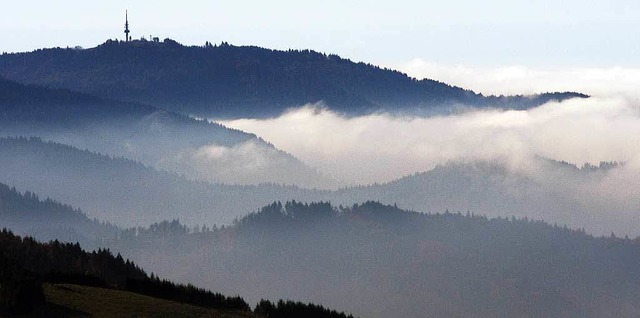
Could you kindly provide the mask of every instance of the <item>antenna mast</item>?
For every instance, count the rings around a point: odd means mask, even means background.
[[[125,36],[125,41],[127,42],[131,41],[130,40],[129,32],[130,34],[128,19],[128,10],[126,10],[125,23],[125,31],[124,29]]]

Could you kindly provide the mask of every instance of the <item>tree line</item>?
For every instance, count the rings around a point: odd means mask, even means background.
[[[203,307],[247,311],[251,307],[239,296],[229,297],[189,285],[177,284],[148,274],[134,263],[118,254],[114,256],[108,248],[90,252],[83,251],[78,243],[63,243],[56,240],[48,243],[40,243],[30,237],[22,238],[5,229],[0,232],[0,311],[4,314],[19,314],[26,313],[44,302],[42,283],[68,283],[111,288],[124,290],[159,298],[172,300]]]

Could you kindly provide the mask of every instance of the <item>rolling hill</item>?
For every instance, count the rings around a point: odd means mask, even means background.
[[[410,317],[418,315],[445,316],[539,316],[572,317],[628,316],[638,311],[640,274],[635,265],[640,259],[640,246],[637,241],[613,236],[596,238],[587,233],[529,219],[493,218],[471,214],[449,213],[421,214],[374,202],[337,207],[327,203],[308,203],[288,202],[271,204],[238,220],[228,227],[186,227],[177,221],[156,223],[150,226],[117,230],[100,239],[103,246],[126,255],[145,268],[180,282],[192,282],[230,294],[241,294],[251,301],[262,299],[297,299],[343,309],[367,317]],[[79,211],[49,200],[40,200],[31,193],[21,194],[4,186],[0,209],[2,220],[48,221],[59,234],[66,231],[55,224],[81,224],[87,220]],[[73,244],[52,243],[58,259],[80,264],[63,255],[80,248]],[[586,172],[562,163],[555,163],[556,168],[571,169],[576,174],[605,172],[601,168]],[[134,168],[127,175],[133,179],[141,180],[136,163],[129,162]],[[117,271],[106,273],[114,283],[123,282]],[[98,174],[84,177],[98,183],[107,180]],[[82,163],[64,160],[79,168],[80,175],[87,173]],[[97,251],[89,257],[101,261],[107,251]],[[31,278],[27,274],[20,284],[27,287]],[[44,183],[51,175],[41,175],[40,183]],[[72,182],[54,178],[58,185]],[[162,178],[149,183],[163,186]],[[135,197],[136,188],[124,188]],[[13,249],[3,247],[0,257]],[[255,189],[240,196],[246,200]],[[98,197],[87,192],[86,196],[93,200]],[[119,220],[136,216],[123,214]],[[41,230],[28,227],[25,232]],[[111,192],[116,198],[122,194]],[[78,281],[63,281],[74,284]]]
[[[69,284],[44,284],[44,293],[48,303],[36,310],[35,315],[45,317],[67,317],[71,316],[78,317],[121,317],[125,316],[148,317],[182,317],[186,318],[193,317],[215,317],[228,318],[255,317],[251,313],[245,312],[205,308],[169,300],[161,299],[125,291],[120,290]]]
[[[97,248],[102,240],[116,236],[119,231],[118,227],[93,219],[89,219],[83,212],[49,198],[41,199],[32,192],[19,193],[16,189],[0,183],[0,225],[10,229],[19,235],[28,235],[40,240],[46,241],[55,239],[70,242],[82,242],[84,247]]]
[[[19,82],[58,88],[65,88],[106,98],[157,105],[167,110],[208,118],[249,118],[277,116],[289,108],[322,101],[331,109],[350,115],[356,115],[382,111],[396,113],[436,114],[450,112],[461,107],[490,107],[522,109],[540,105],[548,101],[587,96],[575,93],[550,93],[532,96],[486,96],[429,79],[417,80],[399,72],[312,51],[279,51],[249,46],[237,47],[224,43],[219,46],[206,45],[202,47],[184,46],[170,39],[161,42],[139,41],[128,42],[110,41],[91,49],[44,49],[26,53],[4,54],[0,57],[0,74]]]
[[[453,162],[423,173],[407,176],[390,183],[349,188],[332,191],[268,184],[241,186],[192,181],[174,173],[164,172],[131,160],[109,156],[35,138],[0,138],[0,181],[24,191],[33,191],[80,208],[91,217],[121,225],[141,225],[178,218],[189,226],[200,225],[227,224],[247,213],[275,200],[320,201],[329,201],[337,205],[345,205],[374,200],[408,209],[427,212],[446,211],[468,211],[493,217],[529,217],[585,229],[590,233],[598,235],[613,233],[636,236],[640,225],[634,215],[625,212],[639,209],[638,201],[621,199],[601,186],[626,173],[624,165],[607,164],[579,169],[575,165],[538,158],[527,165],[536,172],[528,173],[524,170],[511,168],[504,162]]]
[[[305,165],[294,157],[278,149],[254,135],[231,129],[217,124],[195,119],[146,105],[100,98],[63,89],[53,89],[37,86],[20,84],[0,77],[0,136],[35,136],[76,146],[80,148],[138,160],[148,165],[182,174],[192,179],[239,184],[255,184],[267,182],[302,185],[311,187],[327,185],[331,180]]]
[[[191,285],[178,284],[159,278],[153,274],[149,275],[135,264],[119,255],[115,256],[106,248],[87,253],[78,244],[55,242],[42,243],[30,238],[17,236],[5,228],[0,233],[0,316],[36,316],[40,317],[99,316],[201,317],[205,316],[226,317],[266,317],[281,318],[292,317],[347,318],[352,316],[316,305],[280,300],[276,304],[263,300],[257,304],[254,312],[240,296],[230,297]]]
[[[640,311],[640,271],[636,265],[640,260],[640,246],[636,240],[608,237],[593,237],[580,230],[574,230],[528,219],[492,218],[470,214],[444,213],[425,214],[407,211],[373,202],[337,208],[327,203],[308,204],[289,202],[272,204],[239,220],[234,226],[221,229],[190,231],[176,224],[160,224],[122,236],[112,244],[155,272],[179,281],[195,281],[231,294],[239,293],[251,300],[261,297],[312,300],[334,308],[341,308],[363,317],[628,317]],[[161,248],[162,254],[149,252]]]
[[[566,224],[575,228],[582,228],[595,235],[609,235],[612,231],[618,234],[634,236],[640,235],[640,223],[635,215],[628,211],[639,211],[640,202],[632,198],[628,199],[618,195],[622,190],[613,190],[606,185],[621,179],[627,172],[624,165],[604,162],[596,166],[586,165],[580,168],[573,164],[538,157],[514,167],[508,163],[497,161],[480,161],[452,162],[438,166],[431,170],[406,176],[389,183],[347,188],[333,192],[330,198],[331,202],[338,204],[347,204],[372,200],[388,204],[396,204],[404,209],[429,212],[448,211],[457,212],[472,212],[493,217],[527,217],[559,224]]]
[[[77,244],[54,242],[42,245],[30,239],[22,239],[6,231],[0,232],[0,278],[10,281],[0,285],[1,297],[9,297],[5,289],[20,286],[21,293],[38,291],[32,285],[42,281],[54,284],[45,286],[46,299],[50,299],[54,310],[85,312],[97,308],[68,290],[79,290],[89,294],[108,296],[104,301],[128,297],[133,303],[124,302],[109,310],[130,310],[141,303],[156,302],[159,308],[176,309],[175,304],[138,296],[126,296],[121,290],[158,297],[159,287],[147,288],[127,280],[130,275],[157,285],[162,282],[147,275],[132,263],[112,254],[109,250],[118,251],[146,269],[180,282],[191,282],[229,294],[241,294],[253,303],[261,299],[297,299],[343,309],[365,317],[461,316],[581,317],[628,316],[638,311],[640,275],[636,265],[640,260],[640,246],[636,240],[612,236],[594,237],[584,232],[529,219],[493,218],[471,214],[447,213],[421,214],[374,202],[337,207],[327,203],[311,203],[288,202],[271,204],[234,222],[234,226],[188,228],[176,221],[156,223],[148,227],[128,228],[102,238],[103,248],[88,254]],[[53,224],[74,224],[79,217],[78,211],[58,203],[39,200],[32,194],[17,194],[9,188],[10,196],[1,197],[0,215],[34,214],[34,209]],[[277,312],[279,307],[299,310],[320,309],[299,303],[261,302],[256,310]],[[190,307],[179,310],[203,311]],[[162,296],[170,301],[175,296]],[[14,269],[23,274],[12,275]]]
[[[312,200],[311,194],[325,192],[303,189],[296,187],[265,184],[256,186],[228,185],[192,181],[180,175],[160,171],[137,162],[122,158],[116,158],[52,142],[46,142],[38,138],[0,138],[0,181],[15,187],[21,191],[32,191],[40,194],[80,208],[91,217],[123,226],[142,225],[178,218],[189,225],[199,225],[228,224],[241,215],[275,200],[288,200],[295,199]]]

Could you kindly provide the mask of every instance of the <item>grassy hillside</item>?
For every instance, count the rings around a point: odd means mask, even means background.
[[[125,291],[69,284],[44,284],[44,292],[47,303],[29,316],[65,317],[72,316],[117,317],[131,316],[136,317],[168,317],[172,318],[189,317],[206,317],[225,318],[258,317],[281,318],[301,317],[310,318],[353,318],[353,316],[342,313],[316,305],[290,301],[280,301],[274,303],[264,300],[257,305],[255,312],[205,308],[163,299],[156,298]]]
[[[81,316],[114,317],[134,316],[143,317],[227,317],[251,317],[251,313],[228,310],[220,310],[205,308],[147,296],[125,291],[68,284],[45,284],[44,288],[47,304],[34,315],[55,316]]]
[[[148,275],[136,265],[120,255],[114,255],[107,249],[90,252],[83,251],[79,244],[63,243],[52,241],[48,243],[40,243],[29,237],[22,238],[5,229],[0,231],[0,315],[28,313],[34,308],[45,303],[43,283],[70,283],[129,291],[155,297],[187,303],[198,306],[217,309],[250,311],[249,305],[239,296],[229,297],[190,285],[176,284],[166,280],[162,280],[153,274]]]

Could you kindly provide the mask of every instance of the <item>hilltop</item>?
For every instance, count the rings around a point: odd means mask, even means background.
[[[113,244],[136,260],[163,275],[184,281],[197,281],[205,286],[213,286],[226,293],[240,293],[248,299],[290,297],[343,309],[363,317],[631,317],[640,311],[640,246],[636,240],[614,237],[594,237],[584,232],[529,219],[493,218],[471,214],[449,213],[423,214],[373,202],[338,208],[327,203],[273,203],[239,220],[234,226],[216,229],[189,230],[175,222],[164,222],[145,229],[131,229]],[[163,250],[162,255],[148,250]]]
[[[193,181],[176,174],[158,170],[131,160],[92,152],[53,142],[46,142],[38,138],[0,138],[0,182],[13,186],[22,191],[33,191],[43,196],[57,199],[81,209],[89,215],[119,225],[146,225],[150,223],[178,217],[187,224],[226,224],[243,213],[258,208],[275,200],[308,200],[316,198],[311,195],[326,192],[271,184],[264,184],[252,186],[217,184]]]
[[[623,211],[639,209],[637,202],[624,202],[612,195],[590,196],[589,185],[605,182],[625,172],[623,165],[608,165],[579,169],[574,165],[559,163],[540,158],[529,163],[537,168],[535,174],[510,168],[503,163],[482,161],[449,163],[425,172],[404,177],[390,183],[346,188],[332,191],[268,184],[245,186],[196,182],[179,175],[156,169],[134,161],[105,155],[35,138],[0,138],[0,181],[24,191],[28,190],[74,205],[93,217],[118,224],[142,225],[178,217],[189,226],[205,224],[226,224],[250,211],[276,200],[325,201],[346,205],[372,200],[420,211],[470,211],[491,216],[524,216],[547,220],[585,229],[592,234],[608,234],[612,231],[619,234],[638,235],[638,220]],[[606,220],[597,216],[608,215]]]
[[[111,155],[127,157],[157,168],[183,174],[191,178],[213,182],[251,184],[271,182],[317,186],[330,183],[331,179],[322,175],[286,152],[280,150],[257,136],[203,120],[197,120],[181,114],[164,110],[147,104],[120,101],[62,89],[56,89],[35,85],[26,85],[0,77],[0,136],[35,136]]]
[[[306,50],[280,51],[251,46],[235,46],[224,43],[220,45],[184,46],[168,38],[161,42],[142,41],[122,42],[110,40],[94,48],[87,49],[55,48],[23,53],[3,54],[0,58],[0,73],[10,79],[25,83],[36,84],[54,88],[65,88],[106,98],[152,104],[169,110],[201,117],[232,118],[277,116],[289,108],[322,101],[330,109],[351,115],[379,112],[434,114],[470,107],[492,107],[514,109],[526,109],[549,101],[588,96],[576,93],[549,93],[531,96],[487,96],[430,79],[418,80],[400,72],[364,63],[356,63],[335,55]]]

